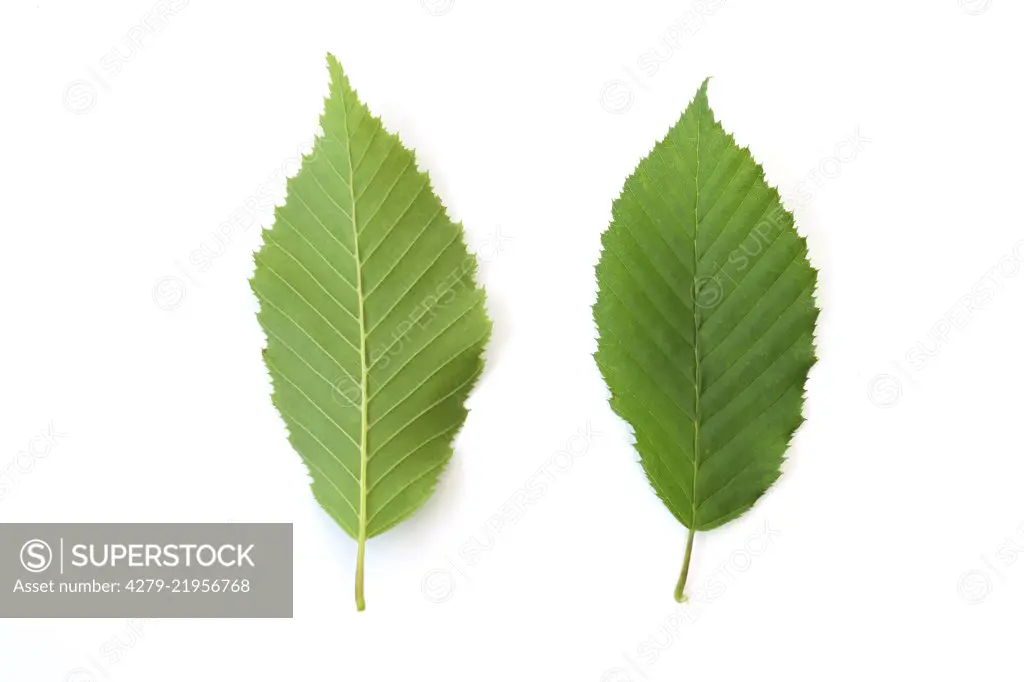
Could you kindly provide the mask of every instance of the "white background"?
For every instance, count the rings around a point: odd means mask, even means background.
[[[96,2],[6,0],[0,5],[2,262],[0,269],[0,522],[125,521],[286,521],[295,523],[295,618],[269,621],[0,620],[0,682],[236,680],[534,680],[824,679],[987,678],[1018,669],[1024,573],[1024,465],[1021,445],[1024,315],[1020,73],[1023,6],[1014,0],[591,2],[352,1],[131,0]],[[367,546],[367,612],[354,612],[355,545],[317,506],[271,402],[248,277],[260,232],[315,130],[327,84],[327,50],[339,56],[363,100],[413,148],[480,255],[495,331],[486,372],[440,489],[418,516]],[[667,130],[708,74],[712,107],[741,143],[749,145],[794,212],[820,276],[819,362],[808,381],[807,414],[778,485],[743,519],[697,539],[687,608],[671,601],[686,535],[651,492],[593,362],[593,270],[612,201],[636,163]],[[507,502],[540,470],[548,492],[521,512]],[[162,6],[176,13],[143,25]]]

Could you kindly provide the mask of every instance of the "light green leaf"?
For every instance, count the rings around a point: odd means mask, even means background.
[[[682,601],[695,531],[708,531],[744,514],[777,479],[790,438],[802,422],[803,386],[815,358],[813,338],[818,310],[815,303],[816,272],[808,262],[805,240],[795,231],[792,215],[783,208],[778,192],[765,182],[762,167],[717,123],[707,101],[707,80],[678,121],[626,181],[622,194],[613,204],[613,221],[603,236],[603,252],[597,268],[599,291],[594,314],[599,333],[596,361],[610,389],[612,409],[633,426],[642,465],[655,492],[689,533],[675,598]]]
[[[364,609],[363,571],[366,540],[387,531],[418,509],[429,497],[452,454],[451,443],[468,414],[463,404],[482,369],[482,353],[492,327],[484,309],[484,292],[475,285],[476,259],[466,251],[461,224],[452,223],[413,156],[360,102],[337,60],[328,54],[330,84],[319,135],[296,176],[288,181],[286,204],[276,209],[273,227],[265,232],[251,284],[260,302],[259,320],[268,336],[264,359],[273,381],[273,401],[288,427],[291,443],[309,467],[315,497],[331,517],[357,542],[356,608]]]

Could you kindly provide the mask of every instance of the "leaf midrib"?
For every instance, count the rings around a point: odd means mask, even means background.
[[[367,400],[368,378],[368,364],[366,350],[366,341],[365,300],[363,294],[363,264],[360,254],[359,235],[356,198],[354,188],[354,162],[351,152],[351,132],[349,127],[348,108],[343,96],[341,106],[344,120],[345,142],[346,154],[348,158],[348,187],[352,212],[350,217],[353,239],[353,256],[355,267],[356,289],[358,304],[358,317],[360,340],[360,358],[361,372],[360,395],[360,419],[361,423],[360,444],[360,495],[358,527],[359,552],[361,556],[366,541],[368,522],[367,518],[368,488],[367,482],[368,458],[367,438],[368,428]]]
[[[699,317],[696,288],[698,283],[697,274],[700,260],[698,249],[699,217],[698,217],[700,186],[700,145],[701,109],[697,108],[695,167],[694,178],[695,184],[693,242],[693,257],[694,261],[692,271],[694,278],[692,309],[694,342],[693,341],[695,375],[694,388],[695,392],[692,493],[690,498],[692,511],[691,520],[691,537],[698,524],[697,519],[698,506],[696,502],[697,498],[697,489],[698,471],[700,464],[700,436],[701,412],[700,404],[701,390],[701,366]]]

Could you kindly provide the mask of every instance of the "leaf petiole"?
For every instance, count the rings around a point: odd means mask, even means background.
[[[364,564],[365,542],[365,538],[359,538],[358,543],[356,578],[356,584],[355,586],[357,611],[365,611],[364,588]]]
[[[687,579],[689,568],[693,542],[695,534],[695,530],[690,528],[685,551],[683,564],[680,576],[675,591],[675,600],[680,603],[686,602],[688,598],[684,595],[684,590]]]

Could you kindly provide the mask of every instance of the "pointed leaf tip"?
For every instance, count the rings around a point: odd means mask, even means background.
[[[707,76],[696,91],[690,106],[697,106],[704,110],[710,109],[707,91],[711,76]]]

